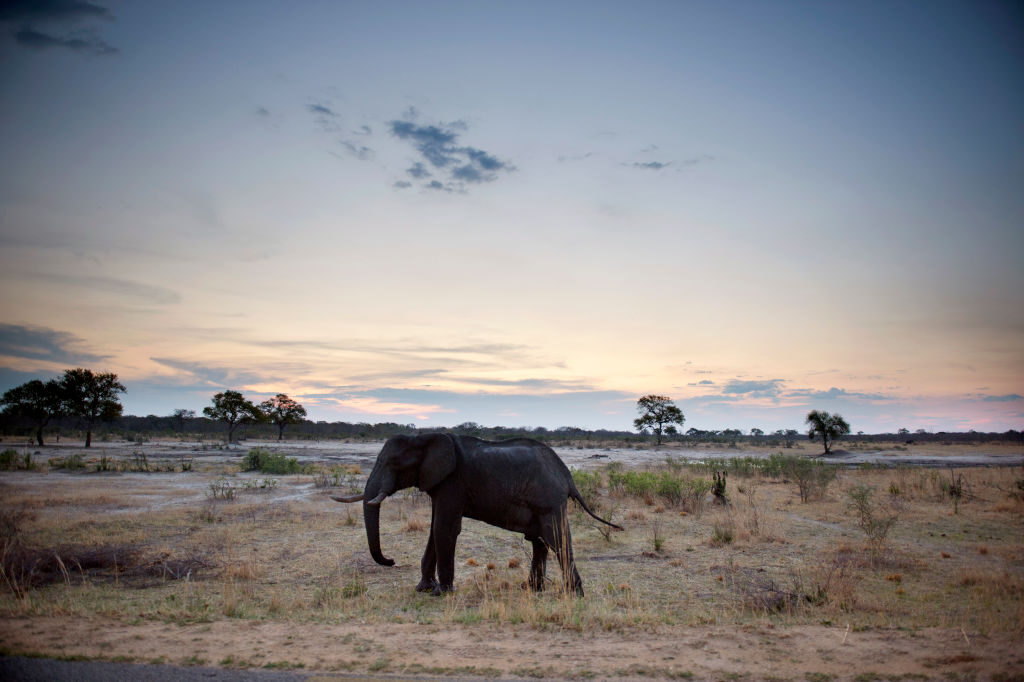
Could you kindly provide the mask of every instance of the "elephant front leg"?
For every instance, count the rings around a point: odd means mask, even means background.
[[[546,564],[548,549],[545,543],[538,539],[531,539],[533,550],[533,555],[529,578],[529,585],[531,589],[538,592],[543,591],[546,568]]]
[[[433,522],[431,528],[426,547],[421,562],[421,580],[416,587],[416,591],[421,592],[432,592],[439,586],[436,577],[437,557],[435,547],[433,533]]]
[[[461,513],[456,510],[435,509],[432,536],[437,567],[438,583],[433,591],[433,595],[440,595],[454,590],[454,557],[457,538],[461,530]]]

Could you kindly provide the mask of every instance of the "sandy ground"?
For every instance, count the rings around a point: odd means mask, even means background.
[[[642,633],[542,631],[526,627],[388,625],[277,623],[227,621],[185,626],[152,623],[128,624],[96,618],[70,621],[56,618],[18,619],[0,623],[0,635],[6,648],[22,652],[133,661],[283,667],[336,671],[368,669],[380,673],[409,671],[471,675],[567,678],[652,677],[707,679],[968,679],[1020,679],[1024,674],[1024,645],[1011,634],[969,637],[959,630],[926,629],[914,632],[882,630],[851,632],[840,626],[665,627]]]

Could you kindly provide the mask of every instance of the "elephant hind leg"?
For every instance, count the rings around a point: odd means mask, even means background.
[[[432,519],[430,531],[427,541],[425,550],[421,560],[421,579],[415,589],[419,592],[432,592],[437,589],[439,584],[436,577],[437,569],[437,557],[434,539],[434,525]]]
[[[543,591],[548,551],[547,545],[541,539],[532,538],[533,554],[529,578],[529,585],[531,589],[538,592]]]
[[[544,523],[543,533],[545,541],[556,554],[562,573],[564,587],[568,591],[573,591],[581,598],[584,594],[581,580],[575,563],[572,545],[571,532],[569,528],[568,520],[564,508],[561,513],[552,515],[549,522]]]

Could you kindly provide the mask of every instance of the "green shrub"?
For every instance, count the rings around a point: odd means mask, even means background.
[[[280,453],[274,453],[261,448],[251,448],[241,466],[243,471],[257,471],[264,473],[282,475],[304,473],[307,468],[300,465],[296,458],[289,458]]]
[[[0,453],[0,470],[18,470],[22,469],[30,471],[36,469],[32,461],[30,452],[26,452],[23,457],[17,453],[14,449],[8,448]]]
[[[598,499],[603,482],[603,478],[598,471],[573,470],[572,473],[573,480],[577,488],[584,499],[589,501]]]
[[[835,465],[795,455],[784,455],[780,453],[769,456],[772,467],[778,467],[783,476],[796,483],[802,503],[806,503],[813,497],[820,497],[825,493],[830,483],[836,478],[838,469]]]

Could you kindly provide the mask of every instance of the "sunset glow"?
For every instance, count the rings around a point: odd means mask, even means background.
[[[304,404],[312,420],[630,429],[640,394],[670,395],[686,415],[686,428],[800,428],[809,408],[841,412],[855,431],[1024,429],[1024,29],[1020,6],[1012,3],[340,3],[256,4],[119,3],[103,21],[60,8],[6,21],[0,43],[0,142],[6,159],[0,172],[0,390],[78,366],[116,372],[126,385],[126,414],[169,414],[174,408],[202,409],[216,391],[233,388],[259,401],[282,391]],[[55,40],[44,45],[20,42],[13,31],[26,21]],[[93,37],[77,44],[63,40],[77,29]]]

